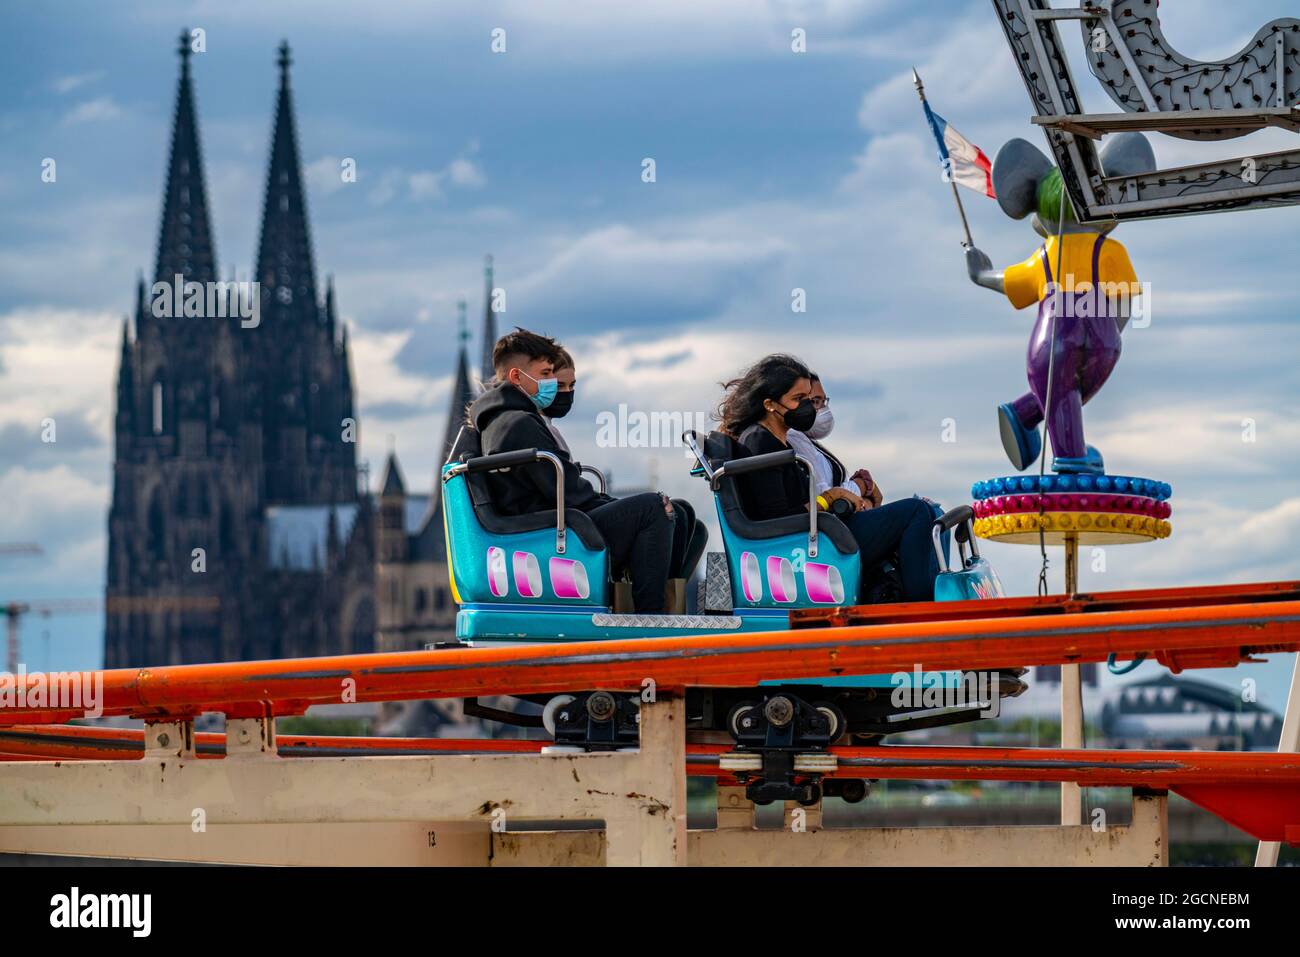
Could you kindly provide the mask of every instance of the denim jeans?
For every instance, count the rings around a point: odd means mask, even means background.
[[[930,504],[919,497],[893,502],[849,515],[845,522],[858,543],[863,567],[868,569],[897,554],[902,581],[904,601],[934,601],[934,581],[940,572],[931,536],[934,513]]]

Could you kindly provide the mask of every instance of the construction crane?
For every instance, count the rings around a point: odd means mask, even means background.
[[[0,601],[0,615],[7,617],[7,668],[10,674],[16,673],[21,654],[20,627],[22,618],[32,613],[45,618],[56,615],[96,614],[106,609],[102,598],[64,598],[58,599]],[[109,612],[176,609],[214,611],[219,608],[219,599],[214,596],[186,597],[182,596],[132,597],[120,596],[108,599],[107,608]]]
[[[4,543],[0,542],[0,555],[21,554],[43,554],[43,550],[41,546],[35,543]]]
[[[62,599],[11,601],[0,603],[0,614],[7,618],[7,669],[12,675],[17,672],[20,659],[20,627],[22,618],[30,613],[46,617],[56,614],[90,614],[99,612],[103,606],[103,600],[96,598]]]

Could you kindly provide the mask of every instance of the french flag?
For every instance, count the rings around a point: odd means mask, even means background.
[[[992,198],[996,198],[991,172],[991,162],[984,152],[969,141],[945,120],[931,110],[928,102],[924,102],[926,117],[935,136],[942,165],[952,181]]]

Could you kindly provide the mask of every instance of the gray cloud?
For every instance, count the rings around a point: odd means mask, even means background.
[[[60,412],[49,415],[54,421],[55,442],[45,442],[42,438],[43,426],[38,422],[28,426],[11,422],[0,427],[0,448],[6,465],[22,465],[45,467],[67,462],[70,455],[102,449],[105,444],[100,434],[80,413]]]

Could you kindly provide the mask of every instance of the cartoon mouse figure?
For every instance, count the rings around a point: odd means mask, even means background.
[[[1042,444],[1037,429],[1049,409],[1047,428],[1054,455],[1053,470],[1059,473],[1104,473],[1102,454],[1085,443],[1082,408],[1101,388],[1118,362],[1121,351],[1121,332],[1129,317],[1130,297],[1139,287],[1125,247],[1108,236],[1118,223],[1079,224],[1059,170],[1038,148],[1023,139],[1013,139],[999,151],[991,175],[1002,210],[1017,221],[1032,213],[1032,227],[1045,241],[1028,259],[1003,271],[995,271],[988,256],[974,246],[967,251],[968,272],[974,283],[1004,293],[1017,310],[1037,303],[1038,315],[1026,356],[1030,391],[998,408],[1002,443],[1015,469],[1023,471],[1037,460]],[[1154,152],[1142,133],[1114,135],[1099,156],[1106,177],[1135,175],[1156,169]],[[1058,248],[1057,231],[1062,233],[1063,250]]]

